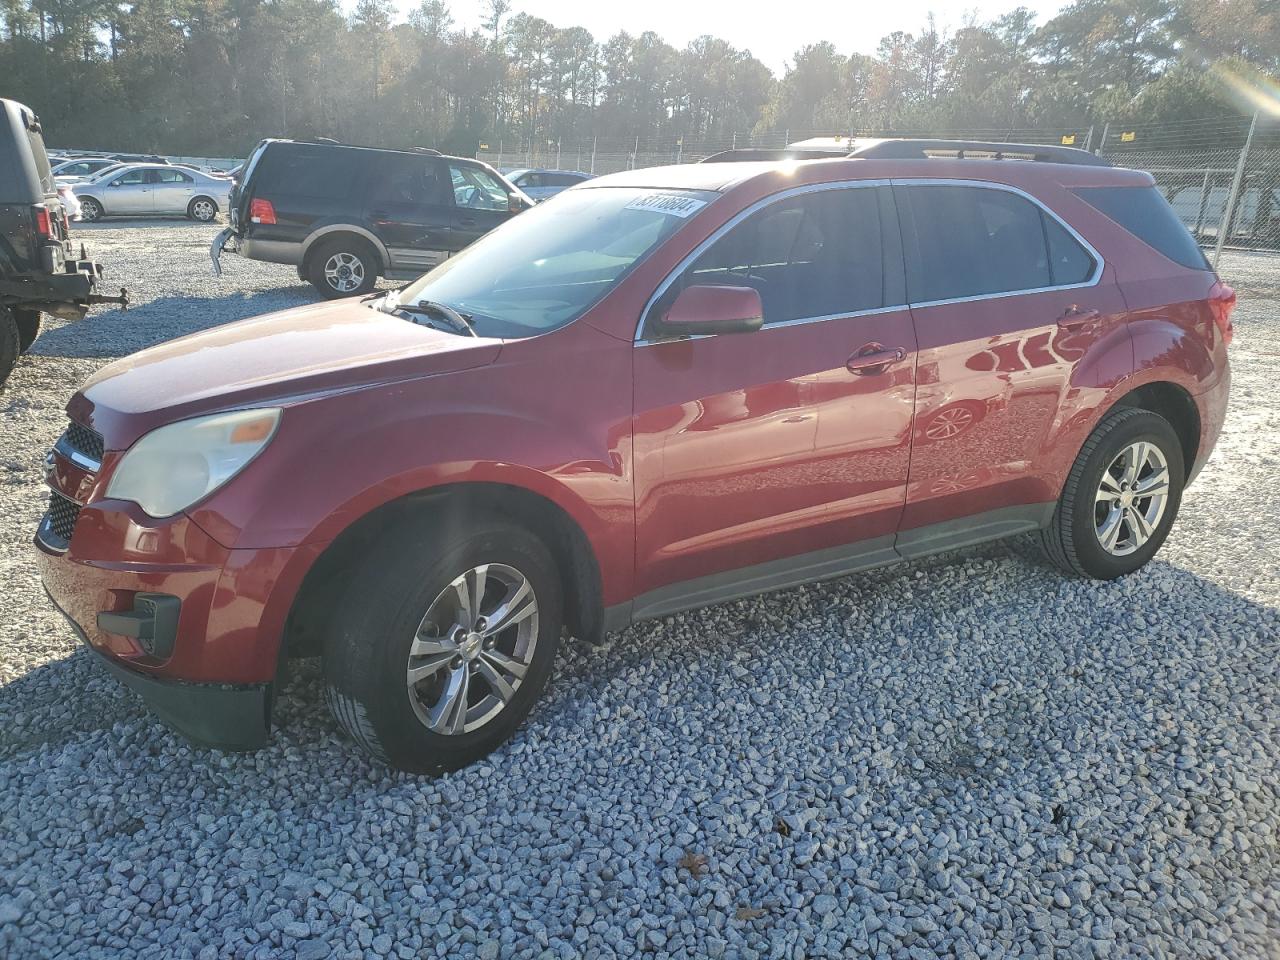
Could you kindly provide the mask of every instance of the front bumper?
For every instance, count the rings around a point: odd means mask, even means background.
[[[91,643],[87,634],[50,594],[50,600],[105,669],[142,698],[152,712],[165,724],[197,745],[226,750],[252,750],[264,746],[269,738],[272,685],[267,683],[244,685],[191,683],[145,675],[125,667]]]

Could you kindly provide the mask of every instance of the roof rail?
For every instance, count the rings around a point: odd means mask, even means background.
[[[297,141],[304,143],[310,143],[336,145],[342,145],[340,141],[333,138],[321,136],[318,136]]]
[[[737,148],[720,152],[706,157],[699,161],[703,163],[798,160],[832,158],[842,158],[848,155],[846,150],[827,150],[800,148]]]
[[[991,155],[996,159],[1012,159],[1094,166],[1112,166],[1108,161],[1086,150],[1067,146],[983,141],[903,138],[870,141],[847,155],[852,158],[897,159],[927,159],[932,155],[953,154],[960,159],[965,159],[967,153]]]
[[[444,156],[438,149],[416,145],[409,148],[413,151],[433,156]]]

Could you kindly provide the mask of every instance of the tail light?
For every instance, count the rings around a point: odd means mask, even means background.
[[[1215,321],[1223,336],[1224,344],[1229,344],[1233,336],[1233,328],[1230,317],[1237,303],[1237,297],[1235,291],[1229,286],[1217,280],[1210,291],[1207,300]]]
[[[46,206],[38,206],[33,208],[33,219],[36,231],[39,236],[45,239],[54,239],[50,212]]]
[[[250,222],[260,224],[276,224],[277,220],[273,205],[269,200],[256,198],[251,201],[249,213]]]

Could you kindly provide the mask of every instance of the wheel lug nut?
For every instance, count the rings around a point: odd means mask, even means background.
[[[461,657],[458,656],[453,658],[451,665],[452,668],[456,669],[461,666],[463,661]]]

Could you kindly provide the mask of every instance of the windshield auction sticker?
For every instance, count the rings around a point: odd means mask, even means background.
[[[649,210],[682,218],[688,217],[706,205],[707,201],[679,194],[653,193],[641,197],[627,204],[625,209],[640,210]]]

